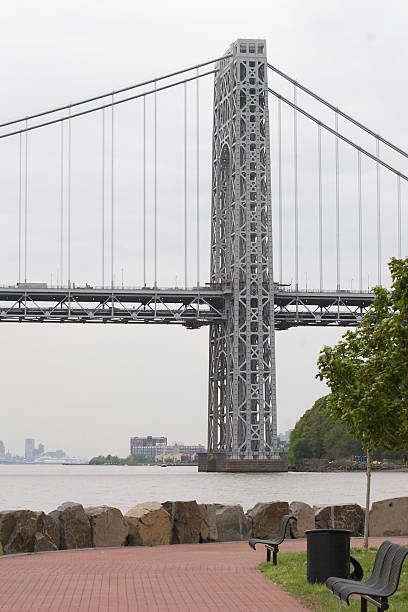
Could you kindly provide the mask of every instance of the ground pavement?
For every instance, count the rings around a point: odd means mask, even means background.
[[[285,591],[262,576],[255,568],[259,562],[265,559],[265,550],[262,545],[255,553],[246,542],[146,547],[129,547],[114,549],[90,549],[0,557],[0,612],[7,612],[171,612],[260,612],[270,610],[277,612],[301,612],[307,610]],[[305,550],[305,540],[288,540],[281,547],[282,551]],[[385,538],[370,539],[370,544],[377,545]],[[352,539],[352,546],[361,545],[361,539]],[[391,538],[402,543],[408,543],[408,538]]]

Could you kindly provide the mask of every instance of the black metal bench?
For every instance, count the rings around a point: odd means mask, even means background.
[[[271,550],[273,553],[273,565],[277,565],[277,554],[279,551],[279,545],[284,541],[286,533],[286,529],[289,522],[292,519],[296,521],[297,520],[294,516],[287,514],[282,517],[277,536],[271,540],[267,540],[252,538],[249,541],[249,546],[256,550],[256,544],[264,544],[267,551],[267,562],[270,562],[271,558]],[[292,539],[293,537],[292,531],[290,532]]]
[[[402,566],[405,559],[408,554],[408,548],[392,543],[388,541],[384,541],[379,548],[376,555],[371,575],[366,581],[361,582],[333,577],[328,578],[326,585],[333,594],[347,605],[350,605],[349,598],[353,594],[361,596],[361,612],[367,612],[367,602],[371,603],[382,611],[389,609],[388,598],[394,594],[398,587]]]

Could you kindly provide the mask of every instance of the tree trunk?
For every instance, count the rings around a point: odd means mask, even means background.
[[[371,479],[371,458],[370,453],[371,452],[367,451],[367,460],[366,483],[366,502],[365,513],[364,532],[363,551],[367,553],[368,547],[369,520],[370,497]]]

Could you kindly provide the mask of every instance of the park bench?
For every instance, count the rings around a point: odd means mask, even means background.
[[[267,551],[267,562],[270,562],[271,558],[271,550],[273,553],[273,565],[277,565],[277,554],[279,551],[279,545],[284,541],[286,533],[286,529],[288,524],[291,519],[297,520],[295,517],[288,514],[282,517],[279,528],[276,538],[271,540],[267,540],[252,538],[249,541],[249,546],[256,550],[256,544],[264,544]],[[291,537],[294,538],[292,533],[290,530]]]
[[[371,603],[382,611],[389,609],[388,598],[394,594],[398,587],[402,566],[406,556],[408,555],[408,548],[392,543],[388,541],[384,541],[379,548],[376,555],[371,575],[366,581],[356,582],[352,580],[333,577],[328,578],[326,582],[327,588],[339,599],[347,605],[350,605],[349,598],[352,594],[361,596],[361,612],[367,612],[367,602]]]

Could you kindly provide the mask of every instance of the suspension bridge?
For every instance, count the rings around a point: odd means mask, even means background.
[[[406,246],[406,208],[402,207],[407,181],[404,165],[407,153],[268,62],[264,40],[237,40],[223,56],[126,87],[0,123],[2,249],[1,253],[0,322],[119,324],[176,324],[191,329],[209,326],[208,454],[200,458],[200,471],[285,471],[288,465],[278,452],[277,437],[275,331],[300,326],[357,326],[373,299],[369,286],[386,282],[386,261],[392,255],[401,257]],[[208,132],[203,133],[202,95],[209,91],[209,79],[213,79],[212,146]],[[124,271],[136,281],[131,287],[124,283]],[[132,108],[132,115],[119,116],[124,108]],[[164,97],[180,91],[178,100]],[[162,279],[177,278],[166,287]],[[131,131],[133,150],[126,139]],[[132,127],[137,112],[137,129]]]

